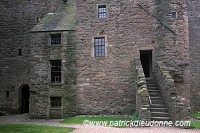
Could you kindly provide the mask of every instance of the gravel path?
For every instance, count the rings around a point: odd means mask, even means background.
[[[200,130],[196,130],[182,129],[171,127],[142,127],[126,128],[122,128],[104,127],[92,127],[81,125],[73,125],[59,124],[60,119],[52,120],[35,120],[33,119],[29,120],[28,118],[28,114],[22,114],[20,115],[14,115],[4,116],[0,116],[0,124],[25,124],[44,125],[50,126],[69,127],[77,128],[71,133],[200,133]]]

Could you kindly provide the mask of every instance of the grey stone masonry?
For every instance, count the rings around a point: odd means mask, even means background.
[[[33,75],[31,78],[31,92],[30,101],[31,99],[30,108],[30,118],[51,118],[66,117],[73,116],[78,113],[79,110],[77,104],[76,79],[76,54],[75,35],[76,35],[75,31],[70,31],[60,32],[56,32],[43,32],[33,33],[31,39],[31,57],[32,55],[31,66],[32,69],[31,74]],[[50,61],[53,60],[61,60],[61,83],[51,83],[51,70]],[[60,33],[62,41],[60,45],[56,46],[52,46],[50,43],[50,34],[54,34],[56,33]],[[57,108],[51,108],[50,97],[61,97],[61,107]]]
[[[135,77],[136,93],[136,112],[138,115],[138,116],[141,120],[150,121],[151,119],[151,115],[149,107],[150,107],[150,99],[149,94],[147,89],[146,80],[141,63],[140,59],[138,58],[137,57],[134,61],[134,67],[136,72],[135,73],[136,79]]]
[[[82,112],[88,114],[131,114],[135,109],[135,89],[134,82],[132,78],[133,74],[131,67],[132,62],[135,57],[139,57],[139,50],[149,49],[154,50],[152,41],[154,19],[140,7],[137,3],[139,3],[151,12],[152,10],[152,0],[146,0],[145,2],[142,0],[134,1],[120,0],[111,0],[107,1],[103,0],[78,0],[77,3],[77,71],[80,71],[77,77],[77,87],[80,98],[80,107],[82,108]],[[94,37],[105,37],[106,57],[94,57]],[[107,9],[107,18],[98,18],[98,5],[106,5]]]
[[[145,65],[138,60],[145,53],[150,53],[149,57],[151,61],[145,64],[150,70],[150,76],[156,77],[173,119],[181,119],[191,106],[193,111],[200,111],[200,73],[199,20],[200,13],[199,8],[200,2],[197,0],[190,1],[186,0],[50,0],[21,0],[13,1],[5,0],[0,2],[0,82],[0,109],[2,112],[17,113],[23,113],[22,108],[26,104],[26,111],[29,111],[31,118],[53,118],[73,116],[77,114],[88,114],[92,115],[105,114],[131,114],[136,110],[141,118],[149,119],[148,105],[149,99],[145,89],[146,85],[144,74],[147,70],[142,70],[141,65]],[[56,78],[61,78],[61,82],[56,84],[51,82],[51,70],[56,71],[51,65],[51,62],[57,60],[60,64]],[[51,45],[57,38],[61,45]],[[53,108],[55,104],[59,108]],[[23,94],[22,88],[26,89]],[[52,36],[56,37],[51,41]]]
[[[6,0],[0,0],[0,14],[1,18],[0,23],[0,102],[0,111],[4,110],[9,113],[20,113],[20,88],[24,85],[30,85],[30,79],[31,75],[30,72],[31,68],[30,63],[30,35],[31,37],[30,31],[48,12],[52,12],[56,11],[60,4],[62,4],[62,0],[33,0],[35,1],[29,0],[18,0],[14,1]],[[9,97],[6,96],[6,92],[9,92]],[[19,53],[21,49],[21,56]]]
[[[187,108],[184,108],[183,101],[182,103],[180,99],[179,98],[177,93],[177,89],[175,85],[174,80],[170,74],[166,67],[163,63],[162,61],[158,61],[160,62],[156,63],[155,68],[156,71],[155,76],[159,85],[159,89],[160,88],[162,93],[162,97],[163,97],[167,105],[167,107],[170,113],[171,117],[173,120],[174,121],[181,120],[185,118],[188,112]]]
[[[177,88],[177,92],[184,103],[185,108],[191,107],[190,106],[190,72],[189,55],[188,24],[188,19],[186,7],[186,4],[184,0],[155,0],[154,12],[152,12],[156,19],[156,22],[160,22],[158,23],[154,23],[154,38],[155,42],[154,44],[155,48],[154,57],[154,62],[162,61],[166,65],[174,79],[176,88]]]
[[[192,1],[190,0],[186,0],[187,2],[188,15],[189,19],[189,23],[188,28],[189,26],[189,32],[190,56],[190,62],[191,78],[190,82],[191,88],[190,94],[191,106],[193,111],[199,111],[200,109],[200,57],[199,59],[200,55],[200,24],[199,26],[200,18],[200,10],[199,12],[200,6],[200,1],[196,0]]]

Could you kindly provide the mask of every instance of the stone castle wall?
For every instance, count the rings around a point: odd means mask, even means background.
[[[182,100],[186,107],[190,106],[190,83],[193,89],[191,89],[192,95],[191,99],[194,109],[198,109],[199,94],[198,93],[198,81],[199,77],[198,73],[198,48],[196,48],[198,40],[198,33],[196,24],[199,17],[190,15],[199,11],[191,9],[193,7],[198,8],[195,2],[190,2],[189,19],[190,47],[190,54],[189,51],[188,28],[188,21],[186,9],[184,1],[160,0],[135,0],[131,1],[123,0],[113,0],[109,1],[101,0],[77,0],[77,28],[76,32],[62,32],[65,39],[64,46],[58,47],[49,47],[48,40],[50,33],[30,33],[31,30],[46,13],[55,11],[62,2],[59,0],[55,0],[50,2],[46,0],[28,1],[17,1],[16,3],[8,1],[0,2],[0,14],[4,21],[0,21],[1,28],[0,35],[0,79],[0,101],[0,109],[12,107],[13,112],[19,110],[19,89],[22,84],[26,84],[30,85],[31,95],[30,112],[32,112],[32,117],[41,117],[46,118],[52,116],[51,114],[60,114],[63,116],[67,116],[78,113],[83,114],[131,114],[135,109],[135,85],[134,72],[132,69],[132,61],[140,56],[140,50],[152,50],[153,54],[153,63],[159,61],[163,61],[170,71],[175,81],[179,98]],[[51,85],[49,79],[49,59],[61,59],[63,64],[64,83],[59,86]],[[94,37],[106,37],[107,53],[106,58],[94,57]],[[63,107],[61,110],[51,110],[49,97],[56,96],[62,97]],[[106,4],[108,11],[108,17],[101,19],[97,17],[97,8],[99,4]],[[10,98],[6,98],[6,91],[10,91]],[[19,49],[22,49],[22,56],[18,55]],[[171,16],[173,12],[176,12],[176,17]],[[70,60],[69,56],[73,56],[73,60]],[[190,71],[191,69],[192,75],[190,81]],[[69,48],[67,44],[72,44]],[[70,42],[69,38],[73,38]],[[71,47],[74,43],[75,47]],[[190,57],[191,61],[189,61],[189,53]],[[69,49],[73,49],[70,51],[66,50]],[[74,75],[78,77],[70,76]]]
[[[190,77],[187,75],[190,75],[189,62],[189,53],[188,30],[188,19],[186,10],[186,6],[184,1],[176,0],[178,1],[165,0],[159,1],[161,0],[156,0],[155,2],[155,6],[153,14],[152,14],[155,18],[157,23],[154,23],[154,37],[155,45],[154,60],[155,62],[162,61],[164,62],[173,78],[178,92],[178,95],[181,100],[184,104],[186,108],[190,106],[190,100],[189,102],[190,94]]]
[[[49,12],[54,12],[61,3],[61,0],[55,0],[50,2],[47,0],[39,0],[29,1],[19,0],[15,1],[5,0],[0,2],[0,15],[1,17],[0,26],[0,80],[1,78],[0,85],[0,106],[1,110],[5,109],[11,112],[15,113],[19,111],[19,89],[22,84],[26,84],[30,85],[30,68],[31,70],[30,63],[30,31],[38,22],[43,16]],[[6,98],[6,91],[9,91],[9,98]],[[19,56],[19,49],[21,49],[21,56]]]
[[[80,99],[80,103],[79,103],[83,113],[92,114],[131,114],[135,108],[135,102],[134,73],[132,69],[132,62],[135,57],[139,57],[139,50],[149,49],[153,50],[154,48],[152,41],[153,25],[154,19],[139,6],[138,6],[137,2],[144,6],[147,10],[152,11],[152,1],[148,0],[144,2],[140,0],[136,2],[132,1],[122,0],[121,1],[117,0],[108,1],[100,0],[93,1],[77,0],[77,24],[78,22],[77,31],[77,71],[80,72],[77,77],[77,88]],[[107,53],[106,57],[94,57],[93,51],[94,49],[94,38],[105,36],[107,47]],[[105,4],[108,10],[108,14],[107,18],[103,18],[101,19],[97,17],[97,8],[99,4]]]
[[[30,100],[31,98],[30,108],[30,112],[31,118],[47,118],[66,117],[71,116],[77,114],[79,110],[76,105],[77,103],[76,80],[76,58],[75,31],[71,31],[67,32],[62,32],[62,44],[58,46],[51,46],[50,42],[50,34],[55,32],[44,33],[34,33],[31,37],[31,55],[32,59],[31,62],[32,68],[31,74],[33,75],[31,78],[31,93]],[[51,83],[50,70],[51,70],[50,63],[51,60],[61,60],[62,79],[62,83]],[[61,101],[62,107],[56,109],[51,107],[50,101],[50,97],[61,97]]]
[[[200,28],[199,24],[200,18],[200,10],[199,12],[200,6],[200,1],[196,0],[195,1],[191,1],[187,0],[187,5],[189,20],[189,32],[190,56],[190,61],[191,79],[191,96],[190,98],[191,102],[191,106],[194,112],[195,111],[199,111],[200,109],[200,89],[200,57],[200,49],[199,45],[200,39],[200,32],[199,28]]]

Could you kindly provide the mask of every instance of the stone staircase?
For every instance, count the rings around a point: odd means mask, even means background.
[[[166,105],[164,99],[163,100],[162,95],[161,91],[160,91],[155,79],[153,78],[146,78],[146,81],[148,90],[150,97],[151,102],[150,107],[151,116],[151,120],[160,121],[171,121],[170,115],[167,108],[166,109]]]

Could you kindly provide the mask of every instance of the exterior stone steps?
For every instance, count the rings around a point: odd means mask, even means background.
[[[152,104],[151,103],[150,108],[166,108],[166,105],[164,104]]]
[[[160,96],[155,96],[157,97],[151,97],[149,98],[153,101],[154,100],[160,100],[164,99]]]
[[[159,87],[155,84],[147,84],[147,87]]]
[[[161,96],[161,93],[159,92],[149,92],[150,97],[154,97]]]
[[[158,85],[157,85],[155,80],[152,78],[147,78],[146,83],[147,81],[147,86],[150,97],[151,102],[150,107],[151,116],[151,120],[160,121],[171,121],[172,119],[170,118],[170,114],[168,112],[168,108],[167,110],[166,105],[164,99],[162,98],[162,94],[160,90],[159,89]]]
[[[160,100],[151,100],[152,104],[165,104],[164,100],[162,99]]]
[[[168,112],[168,109],[166,108],[151,108],[150,106],[150,111],[153,112],[166,112],[164,113]]]
[[[160,121],[171,121],[173,120],[169,117],[151,117],[151,120]]]
[[[151,116],[154,117],[160,116],[161,117],[170,117],[170,114],[166,112],[151,112]]]
[[[148,90],[159,90],[159,88],[157,87],[148,87]]]
[[[160,93],[160,90],[152,89],[153,90],[148,90],[148,92],[151,92]]]

